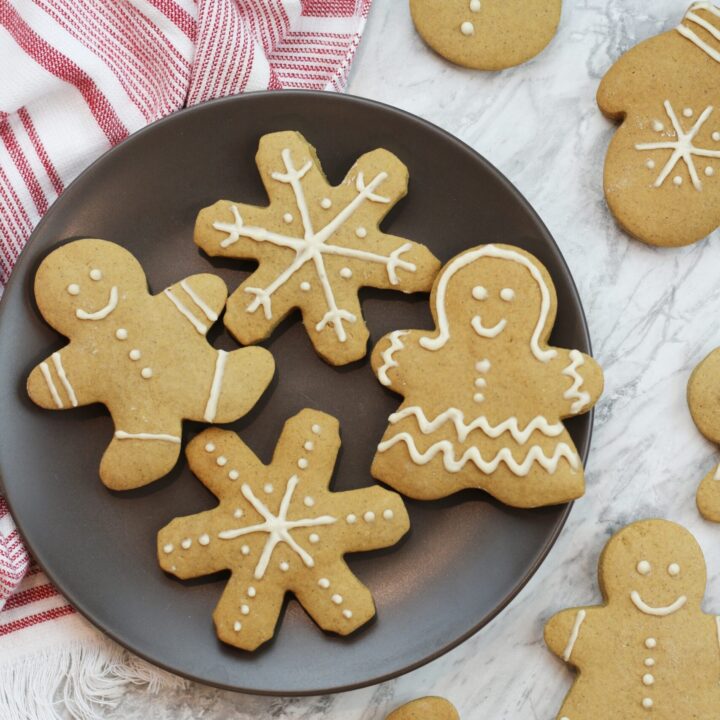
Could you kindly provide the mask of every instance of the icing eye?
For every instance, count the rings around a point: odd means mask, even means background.
[[[488,293],[486,289],[482,286],[475,286],[472,291],[472,295],[474,299],[479,300],[483,300],[488,297]]]
[[[502,300],[508,302],[512,301],[515,297],[515,293],[513,289],[509,288],[503,288],[500,292],[500,296]]]
[[[680,566],[676,563],[672,563],[668,566],[667,570],[668,574],[673,577],[678,576],[680,572]]]
[[[102,279],[103,275],[101,270],[94,268],[90,270],[89,274],[90,278],[94,281],[99,281]]]
[[[648,575],[651,571],[651,564],[645,560],[641,560],[637,565],[636,569],[638,573],[644,576]]]
[[[80,287],[77,283],[73,283],[69,285],[68,284],[67,291],[70,295],[77,296],[80,292]]]

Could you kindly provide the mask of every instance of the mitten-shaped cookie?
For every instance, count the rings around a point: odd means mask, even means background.
[[[605,718],[676,720],[680,718],[716,720],[720,706],[720,618],[703,613],[702,606],[706,583],[706,568],[703,554],[694,537],[680,525],[663,520],[646,520],[629,525],[614,536],[605,547],[599,563],[599,580],[605,604],[562,611],[550,619],[545,628],[545,640],[551,651],[578,669],[580,673],[556,717],[560,720],[595,720]]]
[[[183,419],[223,423],[235,420],[250,411],[271,380],[275,367],[271,354],[263,348],[247,348],[228,352],[215,350],[204,336],[223,308],[227,294],[224,282],[214,275],[204,274],[188,277],[155,296],[149,294],[143,268],[125,248],[99,239],[83,239],[66,244],[45,257],[37,272],[34,289],[38,308],[48,324],[71,340],[30,372],[26,389],[34,402],[46,409],[65,409],[101,402],[110,410],[115,426],[114,437],[101,460],[100,477],[107,486],[118,491],[142,486],[167,474],[177,462],[181,446],[181,423]]]
[[[296,307],[301,310],[306,331],[317,352],[329,363],[340,366],[365,356],[368,333],[358,298],[358,288],[366,286],[411,292],[429,290],[441,263],[422,245],[381,232],[379,224],[395,203],[407,193],[408,170],[397,157],[381,148],[360,156],[339,186],[331,186],[323,172],[314,148],[298,132],[278,132],[261,137],[256,162],[271,203],[264,208],[222,200],[201,211],[196,222],[195,241],[208,255],[258,260],[260,267],[230,296],[224,323],[238,340],[247,345],[264,339]]]
[[[487,245],[471,249],[452,259],[438,275],[430,300],[437,331],[396,330],[378,342],[372,354],[372,366],[382,384],[405,397],[398,411],[392,414],[371,468],[374,476],[414,499],[436,499],[469,487],[482,488],[505,503],[519,508],[562,503],[584,494],[583,464],[561,419],[589,411],[604,388],[602,371],[592,358],[578,351],[549,347],[547,343],[556,315],[556,294],[549,273],[533,255],[508,245]]]
[[[286,592],[292,592],[322,629],[346,636],[376,615],[371,592],[356,578],[343,560],[344,554],[393,546],[409,530],[409,519],[400,496],[377,486],[344,492],[329,492],[328,487],[340,445],[338,421],[319,411],[304,410],[286,423],[269,466],[262,463],[235,433],[211,428],[191,441],[186,452],[191,469],[221,502],[212,510],[174,520],[158,534],[158,557],[162,569],[183,579],[198,577],[229,569],[232,574],[213,616],[218,636],[224,642],[246,650],[253,650],[273,636]]]
[[[720,445],[720,348],[712,352],[695,368],[689,380],[687,391],[688,403],[693,420],[700,431],[708,440]],[[702,515],[708,520],[720,522],[720,464],[707,474],[700,484],[696,498],[698,507]]]
[[[555,35],[561,14],[562,0],[410,0],[410,7],[413,21],[418,32],[425,42],[440,55],[456,64],[474,69],[497,70],[517,65],[530,59],[542,51]]]
[[[441,697],[433,696],[429,696],[414,700],[398,708],[388,715],[387,720],[459,720],[459,716],[455,707],[448,701]]]
[[[720,10],[709,2],[699,2],[692,5],[678,27],[641,43],[621,57],[602,80],[597,97],[600,108],[608,117],[622,121],[610,144],[605,162],[604,188],[608,205],[619,223],[627,232],[646,243],[662,246],[682,246],[703,238],[720,225],[720,47]]]

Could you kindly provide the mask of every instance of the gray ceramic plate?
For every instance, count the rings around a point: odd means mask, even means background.
[[[466,492],[436,503],[409,502],[412,531],[402,544],[387,551],[350,557],[350,566],[372,590],[379,609],[375,620],[348,639],[321,633],[296,602],[290,599],[274,640],[252,655],[223,645],[216,639],[210,615],[225,583],[222,576],[184,583],[163,574],[155,562],[155,532],[172,518],[214,506],[213,498],[181,462],[168,477],[145,488],[121,494],[105,490],[97,476],[100,457],[113,432],[110,417],[99,405],[62,413],[43,411],[30,402],[23,387],[30,368],[64,343],[40,318],[31,293],[35,270],[46,253],[63,239],[86,236],[106,238],[128,247],[144,265],[154,293],[184,276],[213,269],[234,289],[253,266],[206,259],[192,243],[192,229],[197,210],[221,197],[259,205],[267,202],[253,161],[260,135],[280,129],[298,129],[315,145],[330,180],[338,182],[359,154],[380,146],[395,152],[410,168],[410,194],[396,206],[384,224],[390,232],[426,243],[443,262],[469,246],[495,241],[516,244],[536,254],[550,270],[558,291],[558,317],[552,342],[589,351],[587,328],[573,280],[549,232],[515,188],[477,153],[432,125],[390,107],[342,95],[286,92],[254,94],[210,103],[174,115],[138,133],[97,161],[64,192],[42,221],[18,263],[0,308],[0,477],[21,531],[40,564],[73,604],[99,628],[136,653],[179,674],[222,687],[264,694],[317,694],[375,683],[415,668],[457,645],[493,618],[522,588],[552,546],[568,514],[568,506],[531,511],[510,510],[479,492]],[[388,416],[401,401],[377,383],[366,360],[338,369],[323,363],[313,351],[295,314],[265,343],[277,359],[277,375],[266,396],[249,416],[231,426],[267,462],[285,419],[310,405],[340,418],[343,443],[333,487],[347,489],[372,484],[369,468]],[[366,290],[362,305],[374,342],[393,328],[431,328],[426,296]],[[588,451],[592,418],[589,414],[567,423],[582,455]],[[236,346],[218,327],[210,337],[221,348]],[[199,432],[200,425],[186,424],[185,439]]]

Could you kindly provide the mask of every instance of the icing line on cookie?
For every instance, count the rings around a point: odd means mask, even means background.
[[[670,615],[681,609],[685,604],[687,600],[686,596],[680,596],[670,605],[662,607],[653,607],[645,603],[637,591],[633,590],[630,594],[631,599],[636,608],[645,614],[653,616],[662,617]]]
[[[220,396],[222,389],[223,378],[228,355],[226,351],[222,350],[218,350],[216,361],[215,369],[207,404],[204,414],[204,418],[206,422],[213,422],[217,413],[217,409]]]
[[[76,395],[72,386],[65,372],[62,362],[60,352],[54,352],[51,357],[57,373],[61,382],[65,389],[73,407],[77,407],[78,403]]]
[[[580,609],[577,613],[567,645],[562,656],[565,662],[569,661],[578,638],[581,626],[584,621],[586,616],[586,612],[584,609]]]
[[[500,334],[505,328],[507,324],[507,320],[503,318],[495,325],[491,327],[486,327],[482,324],[481,317],[479,315],[472,317],[471,324],[475,331],[480,337],[493,338]]]
[[[173,443],[177,444],[181,444],[181,437],[168,434],[138,433],[129,433],[118,429],[114,434],[115,438],[119,440],[131,440],[154,441],[160,441]]]
[[[57,388],[53,380],[49,367],[46,362],[42,362],[40,365],[41,372],[49,390],[52,398],[58,408],[61,409],[64,407],[62,400],[57,390]]]
[[[591,397],[589,393],[580,390],[584,383],[582,376],[577,372],[577,368],[581,367],[585,362],[583,355],[578,350],[572,349],[569,354],[571,362],[567,367],[562,370],[561,374],[569,377],[573,379],[573,383],[571,387],[564,392],[563,397],[568,400],[575,399],[571,407],[571,413],[578,414],[590,401]]]
[[[528,258],[516,251],[503,249],[490,244],[464,254],[454,259],[443,271],[437,286],[435,301],[437,324],[439,334],[433,338],[424,337],[420,339],[420,344],[427,349],[434,351],[444,347],[450,337],[449,323],[446,312],[445,301],[448,283],[457,272],[469,264],[482,257],[492,257],[512,261],[526,267],[539,287],[541,295],[541,307],[539,319],[531,337],[530,346],[534,356],[542,362],[547,362],[558,354],[554,349],[541,349],[539,345],[540,335],[544,328],[550,311],[550,292],[539,270]]]
[[[378,370],[377,376],[380,382],[385,386],[391,386],[391,381],[387,374],[388,370],[398,366],[398,362],[393,358],[394,353],[405,348],[404,344],[400,338],[410,333],[406,330],[397,330],[390,333],[390,345],[386,350],[381,353],[381,358],[383,363]]]
[[[93,312],[88,312],[80,308],[76,309],[76,316],[82,320],[89,320],[94,321],[103,319],[116,309],[118,302],[118,290],[116,286],[112,286],[110,292],[108,303],[104,307],[97,311]]]
[[[204,323],[200,322],[190,310],[181,301],[171,290],[170,288],[165,288],[164,293],[183,316],[192,324],[199,334],[204,335],[208,332],[208,328]]]
[[[573,470],[578,470],[580,463],[577,454],[565,443],[557,443],[552,456],[547,456],[539,445],[531,446],[523,462],[517,463],[509,448],[503,448],[490,460],[485,460],[477,447],[468,448],[459,459],[456,459],[453,445],[450,441],[442,440],[435,443],[425,452],[419,452],[413,436],[406,432],[401,432],[378,445],[378,452],[385,452],[400,442],[404,442],[414,464],[423,465],[428,463],[440,452],[443,456],[443,465],[448,472],[460,472],[470,460],[483,474],[490,474],[496,471],[501,462],[504,462],[510,471],[517,476],[524,477],[529,473],[532,466],[536,462],[551,474],[555,472],[561,459],[565,458]]]
[[[694,23],[705,30],[715,39],[720,40],[720,30],[702,17],[696,14],[695,10],[705,10],[720,18],[720,10],[711,3],[703,1],[695,3],[691,6],[684,19],[683,22],[688,21]],[[720,52],[705,41],[692,29],[680,23],[676,28],[677,32],[693,43],[715,61],[720,62]]]
[[[205,315],[209,321],[213,322],[217,321],[218,316],[192,288],[187,281],[184,279],[180,281],[180,285],[182,288]]]

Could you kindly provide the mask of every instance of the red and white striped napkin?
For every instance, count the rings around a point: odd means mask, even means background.
[[[64,188],[95,158],[139,128],[182,107],[217,97],[253,90],[300,88],[342,91],[373,0],[59,0],[0,0],[0,297],[17,258],[35,225]],[[153,686],[178,681],[130,655],[92,628],[56,590],[26,552],[4,501],[0,496],[0,719],[59,718],[63,710],[78,718],[96,718],[98,707],[112,705],[128,682],[146,682]]]

